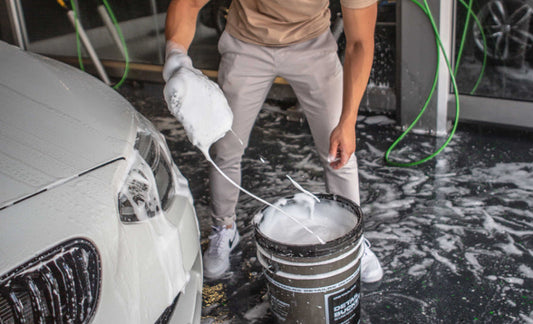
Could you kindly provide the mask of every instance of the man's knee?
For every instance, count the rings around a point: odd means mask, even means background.
[[[240,163],[244,153],[245,147],[239,140],[235,138],[235,135],[229,133],[214,144],[210,152],[214,161],[221,164],[229,164]]]

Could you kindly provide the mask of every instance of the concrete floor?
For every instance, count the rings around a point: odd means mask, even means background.
[[[451,144],[435,159],[416,167],[402,168],[386,166],[383,157],[386,149],[400,133],[394,121],[385,116],[363,116],[357,123],[357,154],[360,170],[361,204],[365,217],[364,221],[365,235],[373,244],[372,248],[381,260],[385,273],[383,280],[376,284],[362,286],[362,323],[533,323],[533,133],[492,127],[461,124]],[[308,128],[303,118],[280,108],[284,102],[267,103],[257,122],[243,162],[243,187],[271,202],[297,192],[284,175],[290,175],[305,188],[314,192],[324,192],[321,170]],[[242,239],[231,260],[231,270],[224,279],[204,284],[203,323],[272,323],[273,319],[269,306],[265,280],[255,254],[251,218],[263,205],[242,194],[238,207],[238,226]],[[162,85],[146,84],[124,85],[120,92],[164,133],[176,163],[189,181],[201,227],[204,247],[210,230],[207,161],[187,140],[182,127],[168,112],[162,98]],[[411,134],[391,156],[399,160],[414,160],[435,151],[437,139]]]

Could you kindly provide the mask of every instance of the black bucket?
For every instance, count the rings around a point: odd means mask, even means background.
[[[280,323],[303,323],[307,324],[318,323],[358,323],[360,316],[360,266],[362,255],[364,250],[362,232],[362,212],[358,205],[350,200],[336,195],[326,194],[317,194],[321,202],[329,201],[348,211],[354,218],[354,226],[344,235],[322,244],[294,245],[275,241],[264,234],[260,229],[264,214],[270,207],[263,208],[256,219],[255,226],[255,235],[258,260],[262,264],[267,281],[268,291],[272,312]],[[287,197],[287,205],[294,203],[291,197]]]

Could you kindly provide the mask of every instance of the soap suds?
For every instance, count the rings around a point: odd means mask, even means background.
[[[206,76],[187,69],[179,69],[176,73],[182,75],[175,80],[179,80],[180,84],[175,85],[180,91],[171,95],[170,111],[182,124],[191,143],[196,146],[205,154],[208,150],[212,143],[223,137],[231,128],[233,120],[233,114],[220,88],[213,82],[209,80]]]
[[[275,204],[279,209],[266,208],[264,211],[256,216],[255,222],[259,224],[259,230],[270,239],[284,244],[297,245],[307,245],[316,243],[315,237],[304,231],[300,226],[296,226],[286,218],[279,214],[279,210],[282,209],[284,215],[289,214],[299,222],[304,224],[314,233],[327,242],[341,237],[345,235],[356,226],[357,218],[349,211],[334,201],[322,200],[318,203],[312,198],[305,194],[300,193],[295,195],[293,199],[281,199]]]

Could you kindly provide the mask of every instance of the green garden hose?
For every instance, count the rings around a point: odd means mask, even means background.
[[[435,35],[437,46],[437,60],[435,76],[430,92],[421,110],[415,119],[407,128],[393,143],[388,149],[385,154],[385,160],[389,165],[403,167],[408,167],[418,165],[428,161],[438,155],[450,142],[454,135],[458,125],[460,109],[459,94],[455,78],[456,73],[452,69],[451,65],[444,48],[435,22],[430,10],[427,0],[423,0],[423,5],[416,0],[410,0],[415,4],[423,11],[428,18],[430,22]],[[402,163],[393,161],[389,158],[390,154],[399,143],[412,129],[419,120],[427,108],[436,88],[438,80],[438,73],[440,66],[440,51],[442,51],[444,57],[447,65],[454,92],[456,107],[455,120],[451,131],[448,137],[442,146],[433,153],[417,161],[406,163]],[[460,61],[468,27],[469,23],[469,18],[467,18],[463,32],[459,53],[456,66],[458,66]],[[467,5],[463,0],[459,0],[468,10],[467,17],[472,16],[480,27],[481,25],[478,19],[471,9],[473,0]],[[485,50],[482,68],[477,81],[471,93],[474,93],[478,86],[484,73],[486,62],[486,52]],[[486,39],[481,28],[480,29],[486,49]]]

